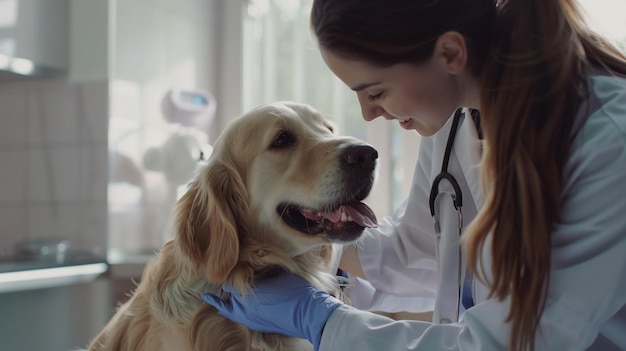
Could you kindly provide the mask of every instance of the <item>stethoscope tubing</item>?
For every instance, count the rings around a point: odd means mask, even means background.
[[[434,179],[432,184],[429,199],[429,204],[431,215],[435,219],[435,201],[439,193],[439,185],[444,178],[452,185],[454,192],[453,200],[454,206],[457,211],[460,211],[463,201],[463,195],[459,184],[453,176],[448,171],[448,165],[454,142],[461,116],[463,115],[462,109],[458,109],[455,113],[445,149],[441,172]]]

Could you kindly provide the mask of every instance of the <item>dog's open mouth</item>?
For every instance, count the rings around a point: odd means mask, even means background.
[[[375,215],[371,208],[366,204],[362,202],[353,202],[355,203],[345,204],[335,207],[331,210],[315,210],[307,209],[297,205],[283,203],[276,209],[284,222],[293,228],[303,233],[313,235],[315,234],[326,233],[331,237],[341,240],[352,240],[353,234],[359,234],[365,228],[377,226],[377,220]]]

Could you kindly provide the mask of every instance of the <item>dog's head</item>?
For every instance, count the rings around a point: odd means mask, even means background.
[[[309,106],[290,102],[282,102],[258,107],[230,123],[215,143],[211,157],[176,205],[176,225],[178,245],[184,254],[197,266],[205,266],[207,280],[217,283],[225,282],[236,265],[249,261],[242,253],[254,250],[260,256],[273,256],[276,252],[292,258],[331,243],[347,243],[358,239],[365,227],[376,226],[376,219],[370,208],[362,202],[372,188],[378,154],[374,148],[355,138],[337,135],[332,124]]]

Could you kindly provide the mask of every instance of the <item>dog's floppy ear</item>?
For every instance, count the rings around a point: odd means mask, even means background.
[[[212,162],[201,173],[189,186],[187,191],[177,203],[175,207],[175,224],[177,232],[177,241],[184,254],[198,267],[206,266],[206,279],[217,284],[223,282],[236,264],[239,254],[239,240],[238,233],[244,220],[248,202],[246,189],[240,175],[231,167],[219,162]]]

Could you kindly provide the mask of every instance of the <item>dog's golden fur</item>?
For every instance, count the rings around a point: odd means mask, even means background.
[[[342,228],[331,235],[328,230],[318,233],[303,233],[286,224],[278,210],[281,203],[298,204],[310,209],[321,209],[325,206],[338,206],[337,201],[359,201],[370,192],[374,165],[348,175],[341,165],[347,147],[364,144],[355,138],[338,136],[329,122],[313,109],[305,105],[284,102],[260,106],[230,123],[215,144],[213,153],[175,206],[175,238],[167,243],[146,268],[139,284],[129,300],[121,306],[107,325],[89,346],[89,351],[150,351],[169,350],[186,351],[311,350],[311,345],[307,341],[277,335],[254,332],[223,317],[211,306],[202,302],[201,293],[208,292],[227,298],[220,286],[225,282],[245,292],[250,290],[254,278],[274,267],[282,267],[304,278],[314,286],[332,292],[340,291],[330,263],[338,242],[349,242],[358,238],[362,228],[344,234]],[[346,194],[346,188],[350,188],[351,194]]]

